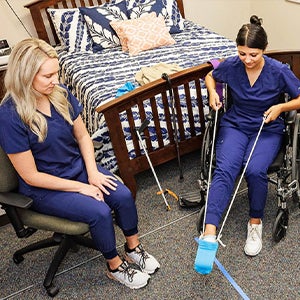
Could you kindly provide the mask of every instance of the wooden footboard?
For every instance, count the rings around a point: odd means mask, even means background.
[[[290,66],[292,70],[299,79],[300,79],[300,50],[273,50],[271,51],[267,51],[266,54],[267,55],[284,63],[286,63]]]
[[[145,145],[149,154],[151,161],[154,166],[167,162],[177,157],[176,147],[170,107],[168,100],[169,94],[167,82],[163,79],[159,79],[113,100],[108,103],[97,108],[97,113],[103,113],[109,130],[111,140],[118,165],[120,174],[125,183],[135,195],[137,190],[136,183],[134,176],[142,171],[149,169],[149,164],[141,149],[136,132],[136,127],[133,116],[133,110],[138,111],[141,121],[146,120],[146,115],[144,105],[150,103],[155,130],[155,135],[157,139],[158,148],[154,150],[148,129],[144,129]],[[170,76],[177,116],[177,124],[179,139],[179,147],[181,155],[189,153],[195,150],[200,149],[202,141],[202,134],[196,136],[194,117],[192,109],[190,89],[190,84],[196,85],[197,107],[199,113],[202,133],[204,133],[205,123],[201,90],[200,81],[212,68],[210,64],[203,64],[198,66],[187,69]],[[164,146],[157,110],[157,106],[155,97],[161,97],[163,100],[165,117],[169,139],[169,143]],[[125,112],[130,126],[130,133],[132,140],[136,157],[130,160],[123,130],[119,116]],[[190,135],[187,139],[183,126],[183,115],[181,109],[181,105],[184,100],[187,106],[190,131]],[[184,90],[184,96],[179,97],[179,87]]]

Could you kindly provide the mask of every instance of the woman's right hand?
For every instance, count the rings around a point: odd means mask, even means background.
[[[221,104],[220,99],[218,93],[217,94],[216,90],[214,90],[209,93],[209,104],[210,108],[216,111],[217,110],[222,107],[222,102]]]
[[[100,201],[104,201],[104,199],[102,191],[97,187],[93,185],[89,184],[82,183],[82,185],[79,191],[79,193],[83,194],[87,196],[93,197],[95,199]]]

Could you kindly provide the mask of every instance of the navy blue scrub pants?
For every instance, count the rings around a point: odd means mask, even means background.
[[[236,128],[224,127],[220,127],[216,143],[216,168],[214,172],[209,192],[207,205],[206,224],[212,224],[218,227],[223,213],[228,205],[232,195],[236,180],[246,163],[257,135],[257,132],[253,134],[248,134]],[[249,212],[250,218],[263,218],[267,196],[268,186],[267,170],[276,157],[281,146],[282,139],[282,135],[262,131],[245,173],[245,178],[248,184]]]
[[[91,236],[98,250],[102,252],[103,256],[108,260],[117,256],[116,243],[114,227],[111,211],[115,211],[115,217],[117,225],[121,228],[125,236],[131,236],[138,233],[137,225],[138,221],[136,206],[130,190],[121,182],[117,181],[118,186],[115,191],[109,189],[110,195],[104,195],[105,202],[97,200],[91,197],[79,193],[47,190],[42,190],[39,195],[34,197],[33,209],[39,212],[75,221],[86,223],[89,225]],[[87,183],[87,175],[85,171],[75,180]],[[99,171],[107,175],[112,175],[108,170],[98,166]]]

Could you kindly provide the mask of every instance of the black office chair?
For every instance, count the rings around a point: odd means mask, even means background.
[[[89,228],[87,224],[78,222],[74,222],[64,219],[38,213],[30,209],[33,200],[22,195],[17,192],[18,184],[17,174],[4,151],[0,147],[0,205],[5,211],[19,239],[20,238],[26,238],[30,236],[38,230],[41,230],[53,232],[53,236],[29,245],[17,251],[13,254],[13,259],[16,264],[21,263],[24,259],[23,255],[29,252],[53,246],[58,246],[45,277],[43,284],[47,291],[48,295],[52,297],[56,296],[59,290],[52,282],[60,265],[67,253],[71,249],[75,249],[80,245],[95,249],[93,241],[90,238],[83,236],[89,232]]]

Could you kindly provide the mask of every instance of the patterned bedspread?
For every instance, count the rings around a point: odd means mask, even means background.
[[[180,33],[174,34],[173,37],[176,41],[175,45],[145,51],[136,56],[131,57],[126,53],[122,52],[121,47],[108,49],[97,53],[83,52],[68,53],[64,52],[60,52],[61,74],[61,79],[68,86],[70,90],[79,100],[83,105],[84,111],[82,116],[90,134],[99,146],[96,150],[96,160],[112,171],[116,170],[117,166],[111,143],[110,143],[108,130],[103,115],[96,112],[95,109],[99,106],[115,98],[118,88],[122,87],[126,82],[130,82],[137,86],[134,78],[137,72],[141,70],[141,67],[147,67],[161,62],[170,63],[176,63],[183,68],[188,68],[208,61],[214,58],[225,58],[236,54],[236,47],[234,42],[203,27],[195,24],[189,21],[185,21],[185,30]],[[203,104],[207,105],[206,92],[203,88]],[[125,119],[123,123],[125,133],[128,125]],[[130,150],[130,137],[128,143],[129,152],[131,156],[135,156]],[[165,136],[166,144],[169,138]],[[163,124],[162,131],[164,131]]]

